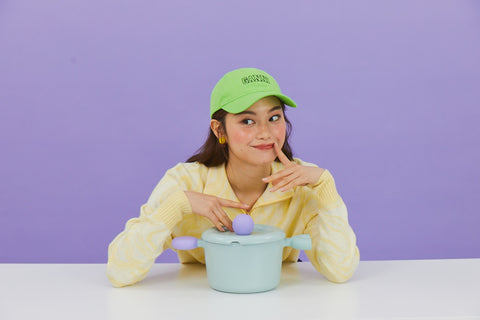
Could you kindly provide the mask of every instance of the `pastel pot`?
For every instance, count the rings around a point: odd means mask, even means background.
[[[297,235],[287,239],[283,230],[272,226],[255,224],[251,235],[240,235],[230,231],[221,232],[214,228],[206,230],[199,239],[192,237],[178,237],[173,239],[172,246],[179,250],[188,250],[200,247],[204,248],[207,274],[209,284],[213,289],[224,292],[237,293],[251,293],[268,291],[277,287],[280,284],[283,248],[290,247],[301,250],[311,250],[311,240],[308,234]]]

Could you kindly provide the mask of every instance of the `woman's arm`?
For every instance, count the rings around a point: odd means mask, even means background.
[[[323,173],[318,183],[312,186],[313,196],[318,204],[318,209],[313,213],[311,218],[306,227],[306,232],[312,237],[312,250],[305,252],[308,258],[317,270],[326,277],[330,281],[339,283],[347,281],[353,274],[359,263],[359,252],[356,242],[356,237],[348,222],[348,216],[347,209],[342,199],[337,193],[333,177],[327,169]]]
[[[277,190],[284,191],[301,185],[311,190],[310,195],[311,199],[306,199],[305,204],[314,202],[315,207],[308,206],[306,214],[312,214],[304,230],[312,237],[312,250],[306,251],[307,256],[318,271],[334,282],[343,282],[350,278],[359,264],[359,251],[356,245],[356,237],[348,222],[347,210],[342,198],[338,195],[333,177],[329,171],[298,159],[290,161],[275,142],[274,147],[278,158],[286,168],[262,180],[266,182],[271,182],[274,186],[271,191]]]
[[[146,204],[141,207],[139,217],[128,220],[124,229],[110,244],[108,250],[107,276],[112,284],[117,287],[131,285],[143,279],[147,274],[158,256],[163,252],[166,241],[170,236],[172,230],[185,214],[191,213],[190,203],[184,192],[185,186],[182,186],[182,169],[177,166],[167,172],[152,193]]]

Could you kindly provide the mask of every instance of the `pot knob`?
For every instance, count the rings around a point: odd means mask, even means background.
[[[250,215],[244,214],[238,214],[234,219],[232,223],[234,232],[239,235],[248,235],[252,233],[254,226],[254,222]]]

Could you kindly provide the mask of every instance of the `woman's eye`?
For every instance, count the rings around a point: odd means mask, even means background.
[[[246,119],[242,120],[242,124],[243,123],[248,125],[253,124],[253,120],[249,119]]]
[[[280,119],[280,115],[275,115],[271,117],[270,120],[272,121],[276,121]]]

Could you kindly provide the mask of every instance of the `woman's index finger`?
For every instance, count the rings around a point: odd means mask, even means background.
[[[221,198],[217,198],[220,200],[220,204],[224,207],[238,208],[242,208],[244,209],[250,207],[246,204],[241,203],[226,199]]]
[[[278,158],[282,164],[286,167],[292,164],[291,163],[291,162],[283,152],[278,144],[275,141],[274,146],[274,148],[277,154]]]

